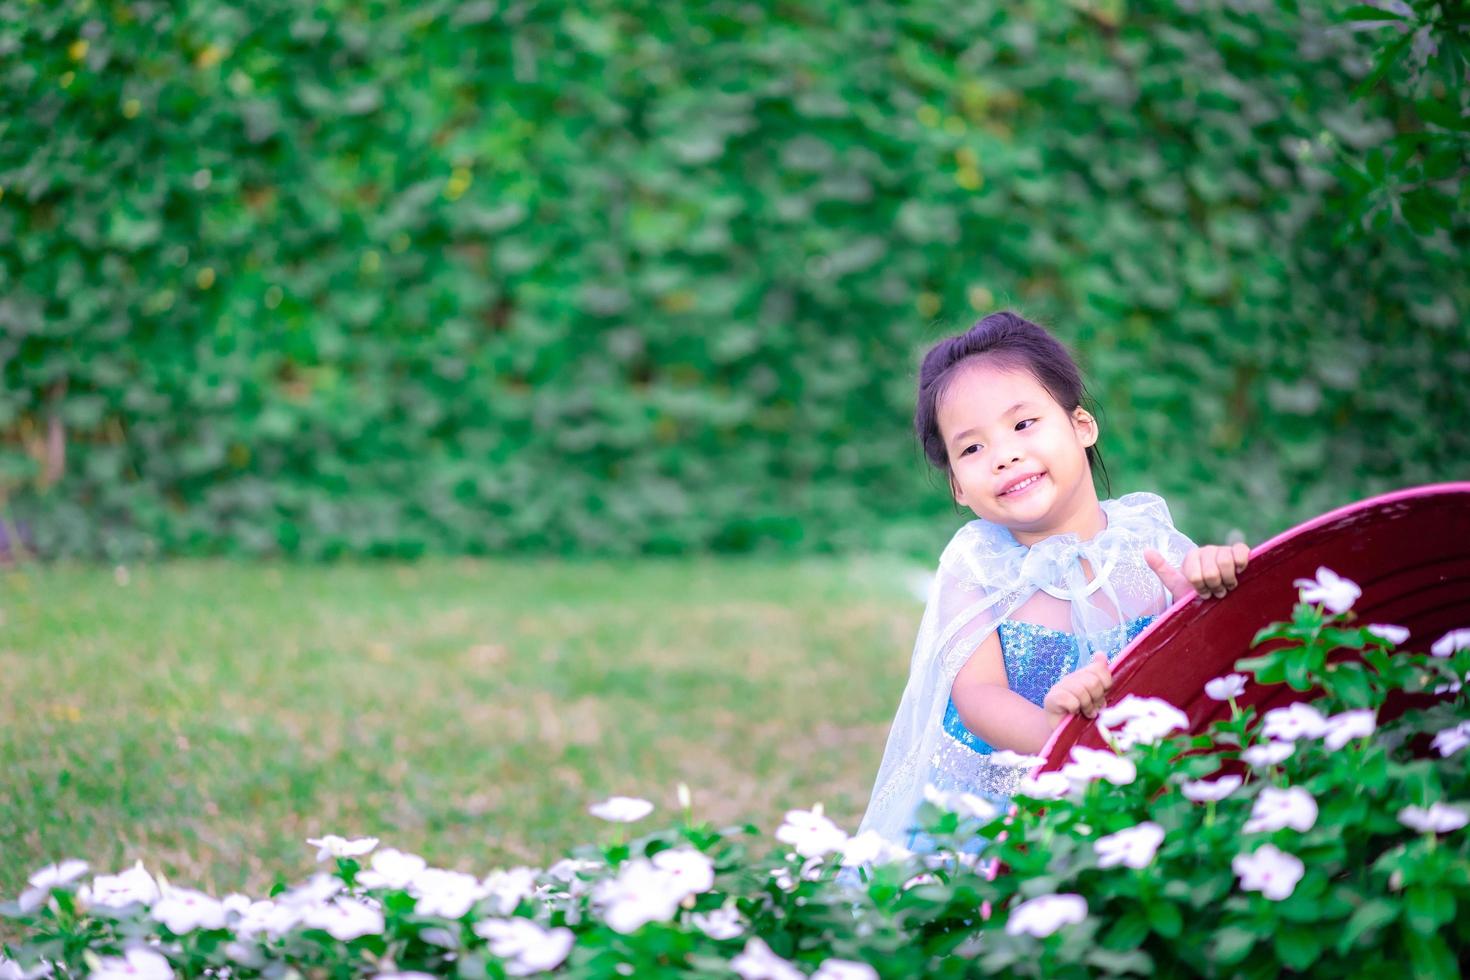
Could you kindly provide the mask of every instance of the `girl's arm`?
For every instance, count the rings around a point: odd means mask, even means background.
[[[1055,718],[1023,697],[1010,690],[998,634],[992,630],[960,670],[952,686],[951,695],[961,720],[967,729],[993,747],[1034,755],[1042,749],[1061,717]]]

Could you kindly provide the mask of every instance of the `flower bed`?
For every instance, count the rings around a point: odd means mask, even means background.
[[[1397,626],[1354,622],[1355,586],[1320,572],[1289,622],[1270,624],[1255,638],[1265,651],[1204,688],[1232,714],[1196,733],[1176,707],[1158,699],[1126,697],[1098,719],[1110,750],[1074,746],[1065,766],[1029,776],[1009,813],[976,796],[932,794],[922,814],[938,850],[916,855],[870,834],[851,837],[815,808],[791,811],[771,842],[751,826],[718,828],[696,822],[687,790],[680,823],[646,835],[582,848],[546,869],[512,868],[483,877],[440,869],[370,839],[313,839],[323,871],[267,897],[211,896],[169,883],[142,867],[96,877],[74,859],[38,870],[19,899],[0,908],[24,933],[0,964],[0,980],[58,976],[379,976],[418,973],[472,977],[526,976],[549,971],[583,977],[671,974],[753,978],[1020,975],[1368,975],[1409,967],[1418,976],[1456,976],[1470,943],[1469,889],[1470,707],[1460,685],[1470,667],[1470,630],[1455,630],[1429,644],[1429,654],[1394,650],[1415,640]],[[1263,712],[1236,704],[1250,686],[1289,677],[1313,685],[1317,699]],[[621,830],[649,817],[645,801],[614,797],[592,809]],[[1378,714],[1390,694],[1422,696],[1397,718]],[[1014,765],[1038,768],[1041,758],[1009,755]],[[977,856],[976,835],[991,841]]]

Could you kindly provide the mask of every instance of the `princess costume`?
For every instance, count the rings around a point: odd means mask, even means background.
[[[875,830],[890,841],[912,847],[920,845],[914,822],[926,786],[976,794],[1004,806],[1027,770],[991,761],[995,749],[965,727],[949,694],[959,671],[992,630],[998,634],[1010,689],[1040,707],[1055,682],[1102,652],[1111,660],[1171,603],[1170,595],[1143,557],[1144,549],[1155,548],[1176,568],[1195,545],[1173,526],[1165,501],[1153,493],[1134,493],[1101,502],[1107,526],[1088,541],[1073,533],[1054,535],[1029,546],[1020,544],[1006,527],[975,519],[959,529],[942,554],[916,640],[908,678],[860,830]]]

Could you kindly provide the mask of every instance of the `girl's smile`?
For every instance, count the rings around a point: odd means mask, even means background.
[[[955,500],[981,517],[1009,528],[1020,543],[1029,544],[1048,535],[1070,531],[1088,539],[1104,526],[1085,450],[1097,439],[1096,421],[1083,409],[1068,413],[1030,371],[1017,370],[983,357],[958,369],[937,403],[937,424],[948,457]]]

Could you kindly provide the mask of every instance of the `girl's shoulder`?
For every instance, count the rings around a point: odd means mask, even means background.
[[[1126,494],[1116,498],[1102,501],[1101,505],[1111,522],[1115,516],[1121,518],[1134,517],[1141,520],[1153,519],[1173,527],[1173,522],[1167,503],[1162,496],[1152,492],[1140,491]]]

